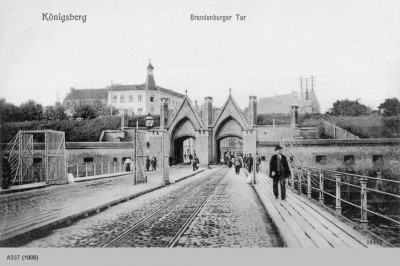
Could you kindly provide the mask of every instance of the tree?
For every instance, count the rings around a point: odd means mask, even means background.
[[[7,103],[5,99],[4,98],[0,98],[0,113],[3,122],[15,122],[22,121],[22,119],[20,113],[19,107],[11,103]]]
[[[333,115],[354,116],[367,115],[371,113],[371,108],[359,103],[359,100],[351,101],[347,99],[343,100],[337,100],[334,104],[333,102],[333,107],[326,113]]]
[[[22,103],[19,108],[21,113],[21,116],[22,120],[29,121],[33,121],[31,120],[38,121],[43,119],[43,106],[40,104],[32,100],[28,100],[28,102]]]
[[[392,116],[399,115],[400,113],[400,101],[396,98],[389,98],[384,101],[379,107],[378,105],[378,109],[380,109],[384,116]]]
[[[93,119],[99,116],[94,106],[93,105],[85,104],[80,104],[75,108],[75,112],[73,116],[76,120],[76,118],[89,119]]]
[[[98,101],[94,102],[93,107],[95,109],[97,116],[109,116],[111,113],[111,108],[106,106],[107,105],[102,104],[101,101],[97,100]]]
[[[65,112],[65,108],[61,106],[54,107],[52,106],[48,106],[45,110],[43,115],[44,119],[49,120],[64,120],[68,119],[68,117]]]

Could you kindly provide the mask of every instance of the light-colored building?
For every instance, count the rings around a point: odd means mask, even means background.
[[[184,95],[168,89],[166,89],[156,85],[153,73],[154,67],[149,63],[147,70],[147,74],[146,83],[139,85],[126,85],[114,84],[106,88],[108,91],[107,104],[116,110],[123,111],[128,111],[128,113],[133,113],[138,115],[149,114],[160,114],[161,98],[169,98],[169,108],[174,111],[178,109],[184,99]]]
[[[301,91],[301,92],[294,91],[290,94],[279,95],[271,97],[260,98],[258,104],[258,114],[265,114],[280,113],[285,114],[290,113],[290,106],[299,106],[299,113],[304,114],[313,114],[320,113],[320,105],[314,90],[310,90],[310,92],[307,88],[305,92]]]
[[[169,89],[166,89],[156,85],[153,73],[154,67],[149,63],[147,70],[147,77],[145,83],[138,85],[131,85],[113,84],[105,88],[97,89],[77,89],[71,88],[71,90],[64,100],[63,106],[70,111],[70,112],[80,104],[100,104],[108,106],[112,108],[114,114],[118,114],[124,112],[128,112],[128,114],[142,115],[147,114],[157,115],[160,114],[161,98],[165,98],[169,99],[169,106],[170,110],[175,111],[179,108],[185,96],[182,94]]]

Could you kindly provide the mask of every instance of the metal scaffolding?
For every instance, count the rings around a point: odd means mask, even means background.
[[[20,130],[8,145],[6,146],[5,153],[11,168],[11,185],[20,185],[28,183],[39,182],[44,181],[49,184],[67,184],[65,147],[65,133],[51,130]],[[37,142],[35,144],[34,135],[43,138],[44,135],[44,149],[42,153],[43,161],[42,158],[34,158],[34,145],[38,145],[43,143]],[[35,159],[40,159],[39,162],[35,162]],[[36,150],[42,150],[41,148]]]

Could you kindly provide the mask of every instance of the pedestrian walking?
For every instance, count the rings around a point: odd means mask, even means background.
[[[193,171],[196,171],[198,168],[199,160],[196,155],[195,157],[194,155],[192,164],[193,168]]]
[[[150,160],[148,156],[147,156],[145,166],[146,166],[146,170],[148,173],[150,166]]]
[[[259,168],[261,163],[261,159],[259,155],[258,154],[257,152],[256,155],[256,173],[259,173]]]
[[[172,167],[173,163],[173,158],[171,154],[169,157],[169,166]]]
[[[285,179],[289,177],[291,173],[286,156],[281,153],[283,153],[283,149],[284,148],[279,145],[278,144],[275,148],[276,154],[275,154],[271,157],[270,164],[270,172],[269,174],[272,179],[273,177],[273,192],[277,200],[279,197],[278,184],[280,184],[281,195],[281,199],[285,201],[286,198]]]
[[[124,168],[126,172],[130,172],[131,169],[131,165],[132,161],[129,157],[125,159],[124,164]]]
[[[240,156],[237,155],[234,159],[235,171],[238,176],[240,172],[240,167],[241,163]]]
[[[152,165],[153,171],[156,171],[157,163],[157,158],[153,156],[152,161]]]
[[[191,164],[193,157],[190,153],[189,155],[189,160]]]
[[[252,153],[250,153],[247,160],[247,168],[249,173],[251,173],[253,169],[253,158],[251,154]]]

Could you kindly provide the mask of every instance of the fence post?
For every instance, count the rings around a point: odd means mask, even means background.
[[[79,177],[79,164],[77,164],[76,167],[76,173],[77,171],[76,177]]]
[[[85,163],[85,174],[87,178],[88,176],[88,174],[87,163]]]
[[[96,176],[96,165],[97,164],[93,163],[94,173],[93,171],[93,176]]]
[[[324,182],[323,174],[322,170],[320,170],[319,175],[319,190],[320,188],[319,195],[319,202],[322,206],[324,203],[324,192],[323,194],[324,189],[323,180]]]
[[[119,163],[119,172],[121,172],[121,163]]]
[[[336,186],[336,198],[335,196],[336,202],[335,207],[337,217],[339,215],[341,215],[341,191],[340,186],[341,178],[341,174],[337,173],[335,174]]]
[[[336,126],[334,123],[333,128],[333,138],[336,139]]]
[[[107,166],[108,170],[107,172],[109,175],[110,171],[110,166],[109,162],[107,162]]]
[[[311,174],[309,169],[307,172],[307,195],[310,200],[311,198]]]
[[[103,176],[103,162],[101,162],[101,173]]]
[[[295,172],[294,174],[295,168],[292,168],[291,171],[291,186],[293,190],[294,188],[294,178]]]
[[[298,179],[298,194],[301,195],[302,191],[302,171],[299,166]]]
[[[367,229],[368,222],[367,213],[367,189],[366,191],[367,185],[367,180],[366,178],[362,178],[360,179],[361,189],[361,219],[360,221],[364,230]]]
[[[115,162],[113,162],[113,173],[115,173]]]

